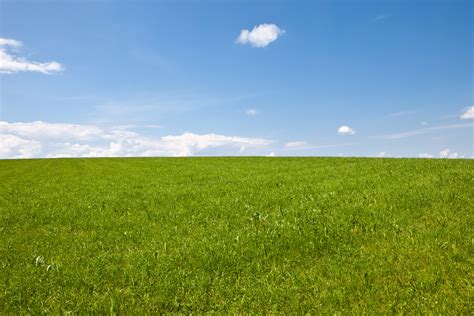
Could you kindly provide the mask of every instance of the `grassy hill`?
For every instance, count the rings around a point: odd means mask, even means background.
[[[326,312],[359,313],[425,312],[473,314],[474,200],[474,160],[325,158],[119,158],[113,159],[0,160],[0,313],[15,312],[41,313],[95,311],[117,313],[159,312]]]

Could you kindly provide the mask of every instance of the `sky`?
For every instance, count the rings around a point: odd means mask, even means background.
[[[448,0],[326,1],[76,1],[50,1],[0,0],[0,159],[15,158],[122,156],[344,156],[446,158],[474,158],[473,1]]]

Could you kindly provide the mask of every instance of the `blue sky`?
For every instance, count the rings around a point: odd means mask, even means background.
[[[0,98],[0,158],[84,156],[269,155],[448,157],[474,157],[473,93],[473,8],[470,1],[147,1],[1,1],[0,58],[1,83]]]

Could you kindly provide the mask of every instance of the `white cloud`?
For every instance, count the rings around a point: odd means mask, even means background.
[[[433,155],[432,155],[428,153],[421,153],[417,156],[420,158],[433,158]]]
[[[474,105],[469,107],[468,107],[466,111],[459,117],[462,119],[474,119]]]
[[[22,46],[22,42],[12,39],[0,38],[0,73],[4,73],[31,72],[38,72],[48,74],[63,71],[63,66],[59,63],[54,61],[50,62],[40,62],[30,61],[24,58],[13,55],[9,50],[8,47],[18,48]]]
[[[0,133],[0,158],[26,158],[33,157],[41,152],[41,143],[37,141],[24,139],[15,135],[10,134],[6,134]]]
[[[66,157],[102,157],[125,156],[190,156],[207,149],[220,148],[258,148],[268,146],[272,141],[260,138],[248,138],[236,136],[229,136],[214,134],[200,134],[186,133],[179,135],[173,135],[156,138],[144,136],[129,130],[112,128],[106,129],[90,125],[48,123],[39,121],[30,123],[16,123],[0,122],[0,158]]]
[[[12,39],[0,38],[0,46],[6,46],[17,47],[21,47],[23,43],[17,40]]]
[[[39,121],[28,123],[9,123],[0,121],[0,133],[13,133],[20,136],[29,137],[37,139],[68,139],[72,138],[80,140],[85,140],[99,137],[104,134],[103,130],[95,126],[89,125],[83,125],[59,123],[48,123]]]
[[[260,48],[268,46],[272,42],[276,40],[281,35],[286,31],[273,24],[261,24],[256,26],[250,31],[244,28],[240,33],[239,37],[237,38],[236,42],[240,44],[250,44],[251,46]]]
[[[246,115],[251,116],[256,116],[258,113],[259,112],[255,109],[247,109],[245,112]]]
[[[379,157],[381,158],[386,157],[386,152],[381,152],[378,154],[378,158]]]
[[[445,149],[440,152],[440,158],[460,158],[457,152],[451,152],[450,149]]]
[[[272,152],[268,154],[267,153],[266,157],[275,157],[276,156],[275,152]]]
[[[338,133],[342,135],[353,135],[357,132],[352,128],[351,128],[348,126],[343,125],[338,128]]]
[[[293,141],[285,144],[285,147],[290,148],[298,148],[307,147],[308,145],[309,144],[305,141]]]
[[[166,136],[159,139],[163,142],[166,143],[168,147],[174,147],[179,148],[179,152],[178,156],[191,156],[195,150],[202,150],[208,148],[224,147],[228,146],[235,147],[240,147],[244,146],[249,147],[258,147],[267,145],[270,143],[268,140],[256,138],[246,138],[234,136],[228,136],[213,134],[200,135],[189,133],[185,133],[178,136]]]

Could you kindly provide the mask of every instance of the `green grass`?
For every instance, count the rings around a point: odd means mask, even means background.
[[[129,159],[73,159],[0,161],[0,213],[1,217],[0,246],[0,313],[104,312],[108,313],[171,312],[253,312],[379,313],[418,312],[473,314],[474,214],[474,160],[318,158],[133,158]]]

